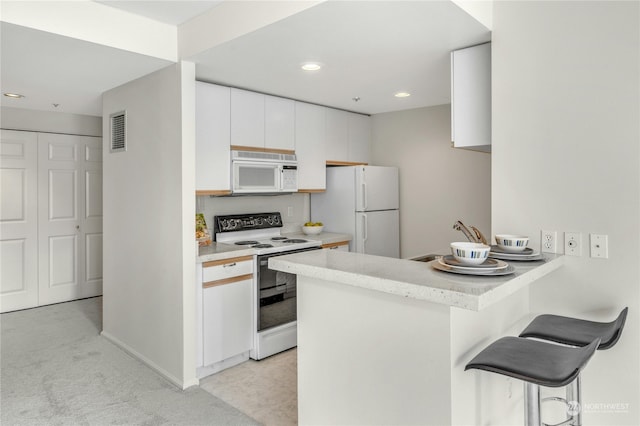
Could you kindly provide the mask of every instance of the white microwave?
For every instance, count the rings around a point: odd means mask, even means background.
[[[232,151],[232,193],[237,194],[270,193],[294,192],[298,191],[297,164],[295,155],[244,151]]]

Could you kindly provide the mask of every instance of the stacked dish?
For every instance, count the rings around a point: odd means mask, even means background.
[[[519,252],[514,252],[508,251],[497,245],[492,245],[489,254],[489,258],[496,259],[515,261],[534,261],[541,260],[544,258],[540,252],[535,252],[530,248],[526,248]]]
[[[447,255],[440,258],[436,261],[432,262],[432,266],[437,270],[452,273],[469,275],[496,276],[507,275],[514,272],[514,268],[504,261],[496,259],[488,259],[481,263],[471,266],[464,264],[451,255]]]

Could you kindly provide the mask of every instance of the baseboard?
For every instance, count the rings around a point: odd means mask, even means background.
[[[216,373],[239,364],[249,360],[249,350],[240,354],[234,356],[213,364],[206,366],[198,367],[196,370],[197,379],[201,379],[205,377]]]
[[[184,382],[180,379],[171,374],[146,357],[141,354],[137,351],[115,337],[104,331],[103,330],[100,334],[106,339],[108,340],[130,355],[139,360],[178,387],[183,390],[193,386],[199,385],[199,380],[196,378]]]

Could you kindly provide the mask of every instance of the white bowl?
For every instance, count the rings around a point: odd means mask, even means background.
[[[495,235],[495,239],[498,246],[505,251],[510,252],[521,252],[527,247],[529,240],[528,236],[516,235],[502,234],[500,235]]]
[[[322,226],[303,226],[302,229],[303,233],[307,235],[316,235],[321,233],[324,227]]]
[[[465,265],[477,265],[486,261],[490,250],[490,246],[484,244],[467,242],[454,242],[450,244],[452,253],[455,259]]]

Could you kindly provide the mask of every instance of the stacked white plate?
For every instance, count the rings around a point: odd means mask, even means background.
[[[446,255],[433,262],[432,265],[435,269],[446,272],[469,275],[496,276],[507,275],[514,272],[514,268],[507,263],[501,260],[488,258],[486,261],[479,265],[467,266],[460,262],[451,255]]]
[[[530,248],[526,248],[520,252],[509,252],[496,245],[492,245],[489,254],[489,258],[505,260],[526,261],[534,261],[541,260],[544,258],[540,252],[535,252]]]

